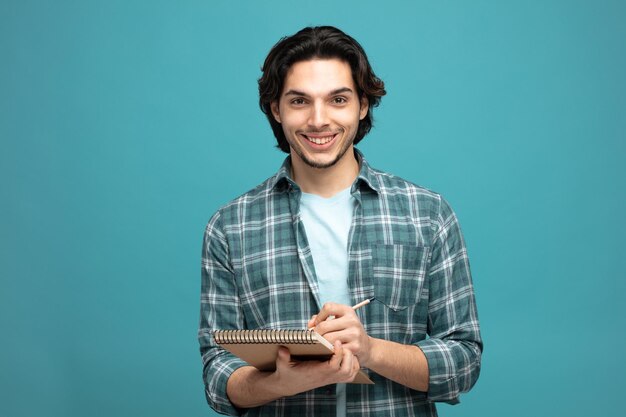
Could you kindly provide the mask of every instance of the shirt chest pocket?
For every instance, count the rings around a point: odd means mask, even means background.
[[[426,247],[402,245],[375,245],[372,249],[372,274],[375,298],[395,311],[403,310],[418,303],[424,284],[425,276],[428,268],[430,253],[430,248]]]

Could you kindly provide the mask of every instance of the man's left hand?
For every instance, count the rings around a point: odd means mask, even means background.
[[[353,308],[346,305],[329,302],[324,304],[320,312],[312,317],[308,323],[308,328],[315,328],[315,331],[326,338],[330,343],[334,344],[336,340],[340,341],[344,349],[349,349],[358,359],[361,366],[368,367],[368,363],[370,354],[370,340]]]

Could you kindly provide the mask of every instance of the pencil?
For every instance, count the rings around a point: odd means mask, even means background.
[[[352,307],[354,311],[368,304],[375,299],[375,297],[371,297],[373,298],[367,299],[365,300],[360,302]]]
[[[368,304],[372,301],[375,300],[375,297],[372,297],[372,298],[364,300],[360,302],[353,306],[352,307],[353,310],[356,310]],[[335,318],[334,316],[330,316],[326,319],[329,320],[331,320]],[[307,329],[310,331],[314,329],[314,327],[310,328]]]

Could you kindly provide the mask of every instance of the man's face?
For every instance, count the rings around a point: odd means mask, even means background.
[[[340,160],[352,146],[359,123],[367,114],[368,108],[367,100],[359,98],[353,81],[350,65],[338,59],[315,59],[294,63],[286,74],[283,90],[278,102],[273,102],[271,107],[274,118],[281,124],[286,138],[290,146],[292,159],[298,159],[313,168],[329,168]]]

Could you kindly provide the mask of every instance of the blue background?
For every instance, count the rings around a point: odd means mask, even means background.
[[[0,1],[0,275],[0,391],[1,416],[213,416],[204,399],[196,331],[199,307],[201,234],[209,217],[218,207],[270,176],[284,159],[257,104],[257,81],[265,54],[279,38],[310,24],[334,24],[360,40],[389,93],[375,113],[376,127],[360,146],[371,164],[444,194],[458,213],[468,243],[485,346],[481,379],[459,406],[440,406],[442,416],[579,416],[620,414],[626,368],[624,217],[625,209],[626,7],[623,1],[472,1],[340,2],[128,1]]]

